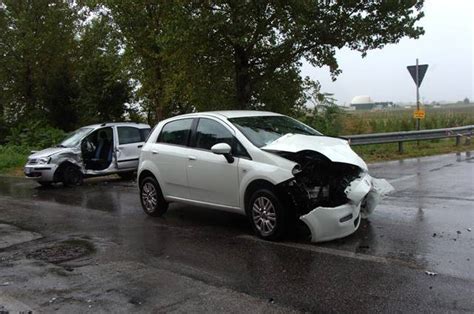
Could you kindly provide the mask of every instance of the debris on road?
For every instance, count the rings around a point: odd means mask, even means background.
[[[458,229],[457,234],[461,234],[461,230],[460,232]]]
[[[425,271],[425,274],[431,276],[436,276],[437,274],[437,273],[429,271]]]
[[[0,286],[6,286],[10,285],[10,282],[3,282],[5,283],[1,283]]]
[[[473,230],[471,228],[467,228],[467,231],[470,232]]]

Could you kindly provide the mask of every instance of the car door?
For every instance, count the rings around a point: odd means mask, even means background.
[[[239,158],[235,158],[233,162],[229,163],[224,156],[212,153],[211,147],[218,143],[227,143],[233,148],[235,139],[233,132],[219,121],[208,118],[200,118],[197,123],[193,137],[190,152],[188,156],[187,165],[186,169],[187,173],[190,196],[192,200],[234,207],[239,207],[239,194],[238,171]]]
[[[117,126],[118,143],[117,146],[117,165],[118,169],[136,169],[138,166],[140,151],[143,146],[145,140],[141,129],[133,126]]]
[[[186,118],[184,119],[174,120],[167,123],[162,127],[156,143],[150,144],[151,156],[151,160],[158,170],[158,180],[164,195],[173,197],[189,199],[189,193],[186,172],[186,165],[190,151],[188,145],[194,118]]]

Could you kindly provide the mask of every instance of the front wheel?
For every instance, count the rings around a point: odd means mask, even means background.
[[[161,190],[157,181],[152,177],[147,177],[140,181],[140,198],[143,210],[149,215],[155,217],[161,216],[167,212],[168,205],[163,196]]]
[[[246,211],[253,229],[256,234],[262,239],[274,241],[283,238],[286,233],[288,224],[288,219],[286,210],[276,196],[273,191],[266,188],[262,188],[255,191],[252,195],[247,205]]]
[[[78,186],[82,185],[83,181],[83,175],[79,168],[78,167],[71,164],[69,164],[64,167],[62,171],[63,181],[64,186]]]

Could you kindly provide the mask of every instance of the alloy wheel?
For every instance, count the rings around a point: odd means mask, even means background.
[[[276,211],[274,206],[270,199],[264,196],[259,196],[261,197],[256,198],[253,204],[252,209],[252,218],[256,228],[260,233],[264,236],[270,235],[274,230],[277,224],[276,217]]]
[[[150,213],[155,211],[158,201],[158,196],[157,191],[155,187],[152,183],[148,182],[147,182],[143,185],[141,195],[145,209]]]

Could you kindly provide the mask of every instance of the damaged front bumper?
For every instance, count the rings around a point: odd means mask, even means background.
[[[311,238],[312,242],[322,242],[344,237],[349,235],[356,231],[359,227],[361,218],[365,218],[372,213],[383,196],[394,190],[390,183],[383,179],[376,179],[367,174],[362,177],[353,180],[344,191],[349,201],[348,203],[335,207],[318,207],[299,218],[307,225],[311,232]]]
[[[46,164],[42,165],[26,165],[24,168],[24,173],[26,178],[35,180],[41,182],[53,182],[54,180],[54,175],[58,166],[54,164]]]

